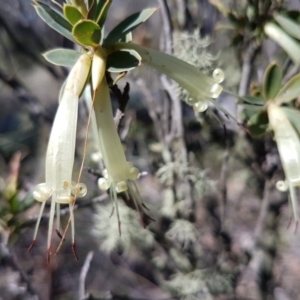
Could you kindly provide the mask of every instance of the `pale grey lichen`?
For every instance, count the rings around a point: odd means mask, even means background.
[[[101,242],[99,246],[101,250],[107,253],[121,249],[122,251],[127,252],[131,247],[135,247],[143,249],[149,249],[152,245],[154,241],[153,234],[149,230],[145,229],[141,226],[139,213],[127,207],[122,201],[119,200],[119,210],[120,218],[122,221],[122,228],[121,237],[119,234],[119,226],[116,214],[112,214],[112,205],[109,204],[98,206],[94,215],[94,224],[93,233]]]

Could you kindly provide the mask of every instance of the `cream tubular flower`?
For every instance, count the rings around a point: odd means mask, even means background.
[[[290,191],[290,195],[295,221],[298,222],[297,203],[296,199],[295,186],[300,185],[300,142],[298,134],[290,123],[288,119],[285,114],[281,108],[274,104],[270,103],[268,107],[268,114],[270,125],[274,132],[275,138],[280,156],[282,164],[285,174],[288,187]]]
[[[111,101],[108,84],[104,76],[95,93],[94,107],[96,118],[102,155],[106,169],[103,173],[104,177],[100,178],[98,182],[100,189],[105,190],[110,189],[111,194],[117,213],[120,229],[120,222],[117,198],[117,193],[127,191],[133,185],[133,190],[139,199],[138,191],[137,193],[135,189],[135,183],[128,182],[128,180],[136,180],[139,174],[139,170],[126,160],[125,154],[114,121]],[[136,201],[135,197],[134,201]]]
[[[146,48],[136,44],[130,43],[117,43],[112,47],[112,51],[124,49],[131,49],[136,51],[142,58],[142,63],[147,65],[166,75],[170,78],[177,82],[180,86],[188,91],[191,97],[189,104],[192,105],[195,111],[204,111],[207,107],[207,101],[210,101],[220,109],[223,110],[221,106],[217,102],[213,100],[219,96],[223,89],[221,85],[219,85],[224,79],[224,74],[221,69],[216,69],[213,73],[212,78],[203,73],[194,66],[175,57],[152,49]]]
[[[48,260],[51,253],[51,244],[55,211],[55,205],[57,208],[57,214],[58,226],[57,230],[59,230],[59,208],[61,203],[65,204],[69,204],[71,217],[72,241],[73,250],[75,249],[74,226],[74,222],[72,206],[75,197],[80,197],[86,195],[86,186],[83,184],[77,184],[72,181],[72,176],[74,159],[78,111],[78,101],[81,93],[88,78],[91,64],[91,59],[89,55],[83,54],[78,60],[72,69],[68,77],[61,101],[58,108],[53,124],[48,145],[46,157],[46,172],[45,174],[46,182],[41,184],[37,185],[33,193],[34,198],[42,204],[34,235],[33,242],[30,249],[35,242],[40,221],[46,201],[52,195],[50,212],[47,244],[48,250]]]

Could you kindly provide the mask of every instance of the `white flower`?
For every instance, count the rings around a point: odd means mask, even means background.
[[[269,121],[270,125],[274,132],[274,136],[276,141],[282,164],[285,174],[287,183],[286,186],[290,191],[290,195],[294,216],[295,221],[298,222],[297,203],[296,199],[295,186],[300,186],[300,142],[299,137],[297,133],[289,121],[284,112],[280,107],[274,104],[268,104],[268,113]],[[280,190],[284,190],[283,183],[279,182],[276,187]]]
[[[52,196],[49,221],[48,238],[47,244],[48,250],[48,260],[51,253],[51,244],[55,211],[55,206],[57,209],[57,228],[59,231],[59,217],[60,203],[69,204],[71,217],[72,241],[73,250],[75,249],[74,232],[74,222],[72,205],[76,197],[83,197],[86,193],[86,186],[80,183],[78,184],[72,182],[72,176],[74,160],[78,111],[78,100],[84,86],[88,77],[91,64],[91,59],[89,55],[83,54],[78,60],[72,69],[68,77],[61,101],[58,108],[53,124],[48,144],[46,159],[46,169],[45,176],[46,182],[37,185],[33,193],[34,198],[38,201],[42,203],[39,216],[37,223],[31,248],[35,242],[40,221],[47,199]]]

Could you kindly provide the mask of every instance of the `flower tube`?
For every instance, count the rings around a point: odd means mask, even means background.
[[[142,57],[142,63],[149,66],[166,75],[170,78],[177,82],[180,86],[188,91],[191,97],[188,104],[192,105],[195,111],[204,111],[207,107],[207,101],[211,101],[216,106],[226,114],[233,118],[229,113],[225,110],[214,99],[219,96],[223,89],[221,85],[219,85],[224,79],[224,74],[221,69],[217,69],[213,72],[212,77],[207,76],[194,66],[175,57],[161,52],[132,43],[116,43],[107,50],[113,52],[118,50],[127,49],[135,50]]]
[[[57,214],[58,226],[57,230],[59,230],[59,208],[61,203],[65,204],[69,204],[71,217],[72,241],[72,246],[75,250],[74,223],[72,205],[76,197],[83,197],[86,193],[86,186],[83,184],[77,184],[72,181],[72,176],[74,160],[78,111],[78,101],[79,97],[88,77],[91,64],[91,59],[89,55],[83,54],[78,60],[72,69],[68,77],[61,101],[58,108],[53,124],[48,144],[46,159],[46,165],[45,176],[46,182],[37,185],[33,193],[34,198],[42,204],[35,230],[32,244],[29,249],[33,246],[35,242],[40,221],[45,204],[47,199],[52,196],[50,211],[47,246],[48,248],[48,261],[51,253],[51,245],[55,207],[57,207]]]
[[[289,121],[282,109],[276,105],[271,103],[268,107],[268,114],[270,125],[274,132],[274,136],[276,141],[282,164],[285,174],[288,187],[290,191],[290,195],[295,221],[298,222],[297,203],[296,199],[295,186],[298,186],[300,183],[300,144],[299,137],[297,133]]]
[[[104,177],[100,178],[98,182],[100,189],[105,190],[110,189],[112,198],[117,212],[119,227],[120,229],[120,222],[117,198],[117,193],[124,192],[131,188],[131,184],[128,185],[127,180],[135,180],[139,174],[139,170],[126,160],[125,154],[117,130],[113,117],[112,107],[108,84],[104,76],[95,93],[94,107],[96,118],[102,155],[106,170],[104,170]]]

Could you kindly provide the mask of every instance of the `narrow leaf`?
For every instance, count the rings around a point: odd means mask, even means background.
[[[293,61],[295,64],[300,63],[300,44],[298,43],[290,36],[278,26],[273,23],[270,23],[270,22],[265,24],[264,28],[264,32],[272,39],[281,46]]]
[[[46,52],[43,55],[46,60],[55,65],[63,66],[68,67],[73,67],[74,65],[82,54],[80,52],[73,50],[61,48],[57,48]]]
[[[92,19],[92,20],[96,21],[104,5],[107,0],[94,0],[94,3],[92,9],[89,10],[88,15],[88,19]]]
[[[128,43],[132,41],[132,34],[133,33],[129,32],[124,36],[123,36],[121,40],[118,42],[123,42]]]
[[[267,112],[264,110],[262,110],[257,113],[253,115],[252,116],[249,120],[247,125],[250,132],[253,136],[259,136],[265,133],[268,128],[269,121]]]
[[[263,95],[266,101],[273,99],[274,99],[280,89],[281,85],[282,77],[282,72],[280,67],[275,63],[271,63],[267,68],[264,75],[263,86]]]
[[[238,98],[238,102],[239,104],[243,104],[245,103],[249,104],[253,106],[263,106],[265,103],[264,99],[258,97],[250,96],[246,96],[240,97],[242,96],[235,96]]]
[[[122,39],[127,33],[132,31],[138,26],[146,21],[157,9],[158,8],[150,8],[134,14],[128,17],[116,26],[108,35],[104,41],[104,44],[107,46],[112,44]]]
[[[72,27],[69,23],[65,18],[63,14],[50,6],[38,0],[36,0],[37,6],[41,7],[51,18],[52,20],[60,25],[69,31],[73,30],[72,29]]]
[[[84,17],[86,17],[88,13],[86,5],[84,0],[71,0],[73,4],[80,12]]]
[[[99,25],[101,27],[104,25],[107,15],[109,9],[112,2],[112,0],[106,0],[103,5],[98,16],[97,17],[96,21]]]
[[[300,73],[290,79],[280,90],[275,98],[275,101],[279,103],[285,103],[291,101],[296,98],[300,95]]]
[[[80,20],[73,28],[73,32],[72,30],[73,35],[78,42],[83,45],[88,46],[96,46],[99,44],[101,37],[101,30],[98,24],[95,22],[91,20]]]
[[[122,51],[118,51],[114,52],[107,57],[107,68],[109,72],[123,72],[128,71],[133,69],[139,65],[141,61],[141,57],[136,51],[132,50],[120,50]]]
[[[37,13],[44,22],[50,27],[68,39],[74,42],[76,42],[71,32],[72,28],[70,23],[64,18],[64,16],[55,10],[48,8],[50,9],[46,9],[40,5],[36,6],[35,4],[35,8]]]
[[[276,14],[275,13],[274,18],[285,31],[290,35],[297,39],[300,39],[300,25],[288,17],[280,14]]]
[[[282,106],[281,107],[282,111],[284,112],[286,116],[289,120],[300,136],[300,111],[295,109],[290,108]]]
[[[63,8],[64,14],[66,18],[69,22],[70,24],[74,25],[80,20],[84,18],[83,16],[77,8],[72,5],[69,5],[65,4]]]
[[[93,1],[95,0],[88,0],[88,9],[90,10],[93,6],[95,2]]]

